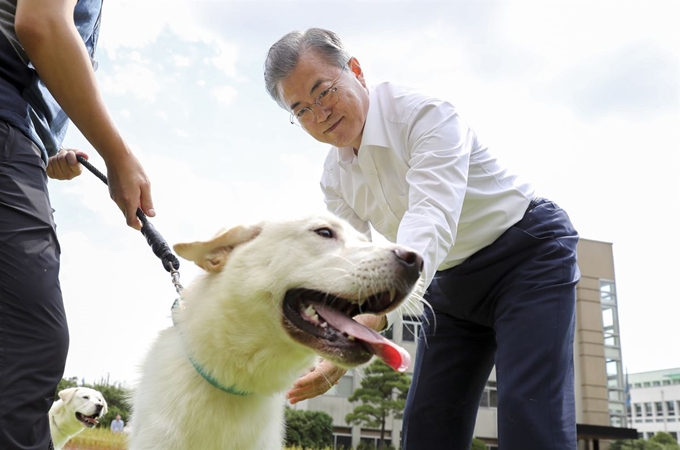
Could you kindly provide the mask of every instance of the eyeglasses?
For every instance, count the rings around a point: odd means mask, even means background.
[[[315,120],[315,114],[312,107],[316,105],[317,106],[325,109],[334,106],[338,101],[338,96],[337,92],[338,88],[337,84],[339,80],[339,78],[332,82],[330,87],[320,92],[313,103],[309,106],[302,108],[297,111],[291,111],[290,119],[290,123],[296,125],[303,127],[309,126]]]

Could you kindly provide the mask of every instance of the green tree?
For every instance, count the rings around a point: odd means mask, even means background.
[[[659,432],[654,434],[648,441],[647,450],[680,450],[680,446],[670,433],[663,432]]]
[[[286,433],[286,446],[297,446],[305,449],[322,449],[333,445],[332,418],[329,414],[321,411],[314,411],[296,410],[286,407],[285,411]]]
[[[391,415],[398,419],[402,418],[407,393],[410,383],[410,379],[407,375],[395,371],[377,358],[373,363],[365,369],[365,375],[361,383],[361,387],[354,392],[348,399],[352,403],[361,402],[345,419],[348,424],[357,425],[363,425],[370,428],[380,429],[379,449],[386,448],[384,439],[386,419]]]
[[[486,444],[482,441],[476,438],[473,438],[471,448],[471,450],[486,450]]]
[[[610,445],[610,450],[646,450],[647,446],[646,440],[638,439],[640,440],[621,440],[613,441]]]

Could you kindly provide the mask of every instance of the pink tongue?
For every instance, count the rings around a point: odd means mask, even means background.
[[[315,304],[314,308],[318,314],[332,326],[338,330],[361,341],[371,352],[382,360],[393,369],[399,372],[403,372],[407,370],[410,364],[410,356],[408,352],[385,338],[375,331],[353,320],[347,316],[334,309],[324,305]]]

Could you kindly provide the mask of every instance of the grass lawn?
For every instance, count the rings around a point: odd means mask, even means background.
[[[94,428],[96,429],[87,429],[70,440],[63,449],[66,450],[127,450],[127,435],[124,433],[113,434],[110,430],[106,429]],[[298,447],[290,447],[285,450],[303,450]]]

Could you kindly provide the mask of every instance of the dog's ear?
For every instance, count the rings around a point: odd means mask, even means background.
[[[74,388],[69,388],[62,390],[58,393],[60,399],[65,403],[69,402],[74,396],[78,388],[76,387],[72,387]]]
[[[262,229],[262,225],[254,225],[252,226],[238,226],[218,234],[212,239],[208,241],[199,241],[188,243],[179,243],[174,245],[173,248],[178,255],[187,260],[192,261],[197,265],[208,272],[219,272],[226,263],[229,255],[234,248],[253,239],[259,235]]]

